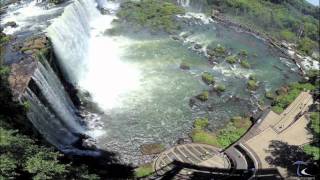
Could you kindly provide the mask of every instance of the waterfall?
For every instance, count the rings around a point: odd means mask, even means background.
[[[189,7],[190,5],[190,0],[178,0],[178,2],[177,0],[178,4],[182,6],[183,7]]]
[[[29,111],[27,115],[29,120],[31,121],[34,126],[47,141],[55,146],[60,149],[66,148],[66,147],[71,145],[71,144],[77,140],[77,136],[76,138],[67,128],[66,129],[60,120],[56,117],[56,115],[51,112],[46,106],[30,88],[27,88],[27,89],[23,97],[26,100],[30,103]]]
[[[60,149],[65,148],[69,146],[78,139],[74,133],[83,133],[83,130],[80,124],[80,120],[76,114],[76,109],[73,104],[68,95],[65,91],[63,86],[54,72],[48,63],[46,59],[41,59],[41,63],[37,61],[37,67],[34,72],[31,78],[31,83],[25,92],[23,96],[23,101],[26,100],[29,104],[29,111],[27,115],[33,124],[45,138],[51,143]]]
[[[93,0],[76,0],[65,8],[63,14],[59,17],[48,27],[46,31],[48,36],[51,40],[60,65],[67,80],[75,85],[80,80],[83,75],[82,73],[86,71],[84,59],[86,59],[88,47],[88,43],[90,36],[90,21],[99,13],[96,7],[96,2]]]

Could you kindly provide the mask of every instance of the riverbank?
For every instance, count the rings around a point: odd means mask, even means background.
[[[319,62],[315,60],[308,56],[304,56],[300,54],[297,50],[293,48],[293,46],[286,42],[277,40],[273,38],[268,34],[264,32],[261,32],[252,28],[248,26],[234,21],[215,10],[212,10],[212,14],[211,15],[212,19],[221,24],[234,29],[238,31],[242,31],[253,35],[260,39],[261,39],[268,43],[271,47],[276,49],[284,55],[284,58],[292,60],[298,67],[300,71],[301,75],[305,75],[309,69],[312,69],[317,66],[319,70]],[[316,63],[316,65],[313,64]]]

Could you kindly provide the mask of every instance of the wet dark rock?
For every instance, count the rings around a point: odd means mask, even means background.
[[[182,145],[180,144],[184,144],[191,143],[192,142],[190,138],[179,138],[177,142],[177,144]]]
[[[214,110],[214,106],[211,104],[210,103],[207,107],[208,111],[213,111]]]
[[[172,39],[178,41],[180,41],[181,40],[179,36],[172,36]]]
[[[289,79],[291,77],[287,74],[282,75],[286,78],[284,79]]]
[[[96,150],[97,149],[97,145],[96,141],[92,138],[86,138],[88,139],[83,139],[82,142],[82,147],[86,149]]]
[[[16,22],[12,21],[7,22],[4,26],[5,27],[9,27],[9,26],[13,28],[16,28],[18,26]]]
[[[100,13],[103,15],[107,15],[111,13],[108,9],[103,8],[99,8]]]
[[[196,104],[196,100],[194,98],[190,98],[189,103],[189,104],[191,107],[195,105]]]
[[[194,47],[196,49],[201,49],[202,47],[202,45],[200,44],[195,44]]]
[[[190,66],[189,65],[185,63],[181,63],[180,65],[180,69],[185,70],[190,70]]]
[[[140,146],[140,150],[143,155],[149,155],[156,154],[160,153],[165,150],[165,149],[164,145],[157,143],[154,143],[150,144],[145,144]]]

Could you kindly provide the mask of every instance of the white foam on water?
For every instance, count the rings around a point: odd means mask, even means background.
[[[103,109],[109,109],[121,106],[121,101],[119,101],[120,96],[130,91],[139,87],[139,71],[132,65],[121,60],[123,53],[124,46],[130,42],[130,40],[119,36],[115,37],[102,35],[104,31],[112,27],[112,22],[116,17],[113,15],[98,15],[91,24],[91,37],[88,43],[88,55],[85,64],[87,70],[82,78],[79,82],[79,86],[90,92],[94,101],[98,103]],[[116,8],[118,4],[112,3],[106,3],[106,7]]]
[[[44,30],[47,26],[46,23],[48,22],[41,20],[37,21],[37,20],[40,16],[47,15],[52,15],[62,8],[63,7],[59,7],[47,8],[44,6],[40,6],[38,2],[35,0],[33,1],[21,1],[21,2],[9,5],[7,10],[5,14],[1,17],[1,24],[2,26],[9,22],[15,22],[17,25],[17,27],[13,27],[7,26],[4,30],[3,32],[7,34],[13,34],[22,30],[35,30],[40,31]]]

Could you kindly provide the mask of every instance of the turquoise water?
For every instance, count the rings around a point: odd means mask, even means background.
[[[119,152],[124,159],[131,162],[138,161],[141,156],[139,149],[140,145],[147,143],[162,143],[168,146],[173,144],[181,137],[187,137],[192,128],[193,121],[197,117],[209,117],[211,130],[216,131],[227,123],[230,117],[238,115],[244,115],[257,109],[254,104],[259,98],[264,96],[265,89],[274,90],[282,85],[298,79],[298,75],[272,54],[264,43],[253,36],[231,30],[221,29],[223,37],[216,37],[216,33],[218,25],[210,24],[211,28],[204,28],[194,29],[194,35],[188,37],[199,43],[220,44],[231,49],[235,53],[243,49],[248,50],[251,69],[245,69],[236,64],[234,67],[223,61],[213,67],[205,56],[190,49],[190,44],[176,41],[168,36],[147,36],[143,34],[142,37],[128,38],[129,43],[122,47],[123,52],[120,61],[130,66],[139,72],[139,84],[137,88],[119,96],[117,100],[122,105],[104,110],[105,116],[104,121],[106,125],[104,129],[106,133],[100,138],[105,143],[105,148]],[[200,79],[203,72],[210,72],[215,76],[217,84],[224,84],[227,91],[221,94],[212,93],[207,103],[196,103],[195,107],[189,105],[190,98],[202,92],[211,88]],[[260,88],[252,94],[247,90],[246,85],[249,75],[255,75],[260,83]],[[190,65],[191,70],[182,70],[178,67],[183,62]],[[289,74],[289,78],[284,77],[285,72]],[[257,57],[252,57],[253,53],[257,53]],[[272,66],[277,65],[282,71]]]
[[[209,129],[214,132],[228,123],[231,116],[244,115],[257,111],[257,101],[264,96],[266,90],[274,90],[285,84],[299,80],[297,69],[292,63],[285,60],[280,60],[279,56],[272,52],[264,42],[251,35],[226,28],[210,21],[202,15],[200,20],[197,14],[192,14],[183,22],[187,22],[180,33],[174,35],[162,34],[155,35],[144,32],[125,33],[115,36],[104,35],[104,31],[111,27],[110,22],[114,19],[112,15],[102,16],[93,24],[86,63],[86,71],[80,85],[92,95],[93,101],[97,103],[102,112],[98,115],[100,120],[104,124],[97,139],[99,147],[109,151],[118,152],[122,161],[138,164],[153,159],[142,155],[139,149],[141,145],[151,143],[161,143],[168,147],[175,144],[179,138],[186,138],[191,131],[194,119],[198,117],[208,117],[210,122]],[[231,54],[235,54],[242,50],[247,50],[249,54],[248,60],[252,67],[248,69],[242,68],[239,64],[233,65],[227,64],[223,58],[217,59],[214,64],[210,63],[204,52],[193,50],[194,44],[201,44],[204,49],[207,45],[216,46],[220,45],[226,47]],[[204,83],[201,79],[202,72],[209,72],[213,74],[216,80],[216,84],[226,85],[226,91],[222,93],[211,92],[213,88]],[[190,99],[205,90],[211,90],[209,100],[205,102],[196,101],[190,106]],[[259,83],[259,89],[254,92],[247,91],[247,83],[249,75],[255,75]],[[190,70],[180,70],[180,63],[185,63],[190,66]],[[179,40],[174,40],[173,36],[180,36]]]

